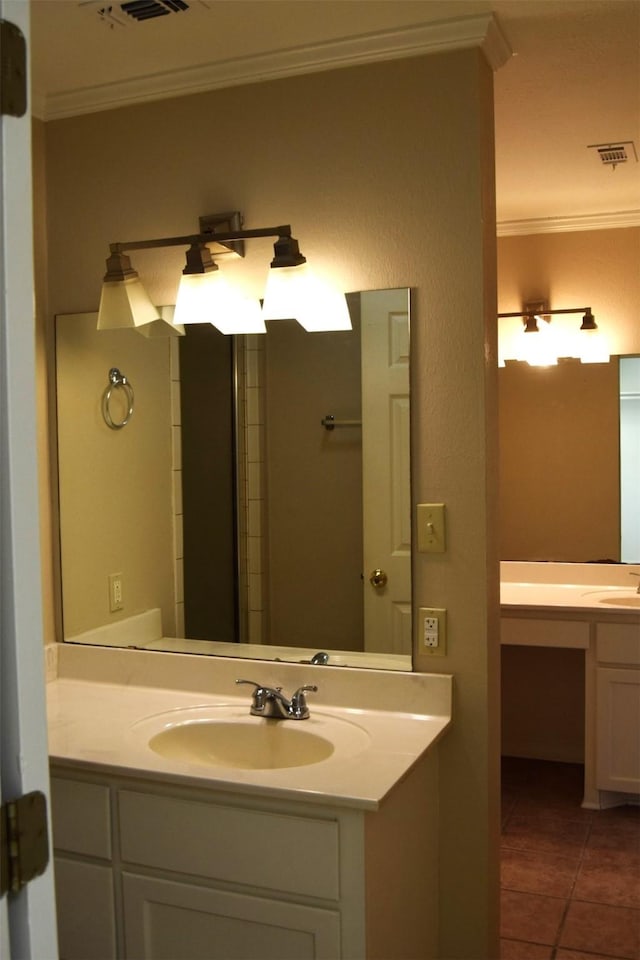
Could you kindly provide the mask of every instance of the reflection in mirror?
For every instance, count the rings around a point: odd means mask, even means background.
[[[613,357],[607,364],[582,364],[573,360],[561,360],[556,367],[533,367],[521,362],[509,362],[499,370],[500,444],[501,559],[508,560],[580,562],[638,562],[638,535],[637,492],[625,498],[624,476],[633,471],[634,442],[637,468],[640,404],[628,394],[624,400],[624,377],[631,378],[630,358]]]
[[[195,325],[180,339],[148,341],[132,331],[95,331],[95,314],[58,316],[56,339],[62,586],[65,640],[269,659],[306,660],[320,650],[329,652],[330,663],[411,669],[409,414],[409,292],[405,289],[349,295],[353,331],[308,334],[292,321],[271,321],[266,336],[227,338],[208,325]],[[121,430],[108,429],[101,414],[101,398],[113,366],[125,374],[135,394],[134,414]],[[112,402],[114,420],[122,398],[114,391]]]

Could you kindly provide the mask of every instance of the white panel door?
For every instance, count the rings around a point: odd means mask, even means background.
[[[36,447],[33,260],[31,182],[31,119],[28,112],[23,117],[0,116],[0,348],[0,711],[0,794],[5,802],[37,789],[49,795],[45,708]],[[57,955],[52,865],[45,874],[24,888],[19,894],[4,897],[0,904],[0,953],[2,959],[47,960]],[[29,42],[29,4],[21,0],[0,0],[0,18],[14,24]]]
[[[365,650],[411,654],[411,535],[409,385],[409,295],[407,290],[364,292],[361,296],[363,490],[364,622]],[[380,577],[372,577],[376,569],[381,571]]]
[[[597,759],[596,784],[598,789],[640,794],[640,669],[607,668],[598,667],[597,674],[596,724],[597,728]]]

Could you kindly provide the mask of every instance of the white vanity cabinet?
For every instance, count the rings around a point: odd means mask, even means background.
[[[59,952],[61,960],[103,960],[117,957],[114,892],[112,864],[111,815],[109,788],[102,784],[62,779],[54,776],[51,782],[52,818],[54,829],[56,900],[58,913]]]
[[[503,740],[516,756],[535,756],[549,760],[566,759],[574,762],[580,759],[555,755],[564,746],[568,730],[572,737],[568,741],[573,750],[578,743],[578,724],[582,723],[584,750],[584,807],[598,809],[637,799],[640,792],[640,621],[634,609],[605,613],[597,604],[601,591],[595,590],[596,601],[578,606],[581,597],[590,597],[589,591],[572,598],[565,587],[568,597],[566,607],[556,600],[554,606],[544,600],[545,585],[541,585],[542,596],[539,602],[524,603],[521,595],[502,607],[501,642],[504,646],[538,648],[542,656],[536,658],[531,682],[539,712],[519,723],[513,721],[522,688],[523,668],[509,674],[516,679],[513,690],[505,686],[502,715],[511,721],[515,733]],[[516,584],[522,595],[523,587],[536,588],[533,584]],[[541,676],[545,665],[549,670],[542,687]],[[538,741],[530,733],[542,731]],[[502,662],[512,666],[511,655]],[[577,695],[581,683],[581,702]],[[545,725],[549,717],[552,727]]]
[[[596,786],[601,790],[640,794],[640,625],[633,624],[597,623],[596,628],[596,718],[597,742]]]
[[[149,779],[102,776],[98,772],[52,766],[53,834],[56,859],[61,960],[127,960],[331,960],[384,957],[388,960],[437,956],[437,847],[436,754],[424,756],[375,811],[180,785]]]

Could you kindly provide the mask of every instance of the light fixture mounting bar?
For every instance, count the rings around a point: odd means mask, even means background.
[[[111,243],[110,248],[112,255],[132,250],[152,249],[173,246],[191,246],[195,244],[205,244],[210,242],[223,243],[247,239],[272,237],[292,239],[290,224],[245,230],[234,230],[212,234],[211,231],[193,234],[154,239]]]
[[[578,308],[547,309],[543,312],[545,316],[558,314],[591,313],[591,307],[580,307]],[[496,314],[499,318],[520,317],[526,317],[532,314],[528,311],[519,311],[515,312],[505,312]]]

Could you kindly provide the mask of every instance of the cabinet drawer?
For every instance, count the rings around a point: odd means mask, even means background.
[[[597,658],[599,662],[618,663],[633,666],[640,666],[640,625],[634,624],[599,623],[597,627],[596,644]]]
[[[585,621],[571,621],[530,618],[519,618],[501,617],[501,643],[522,646],[539,646],[543,647],[587,649],[589,645],[589,624]]]
[[[109,789],[105,786],[73,780],[55,777],[51,778],[51,798],[54,848],[59,850],[107,859],[111,859],[111,839]]]
[[[207,878],[334,900],[339,899],[339,829],[337,821],[295,816],[127,791],[119,793],[121,854],[123,861]]]

